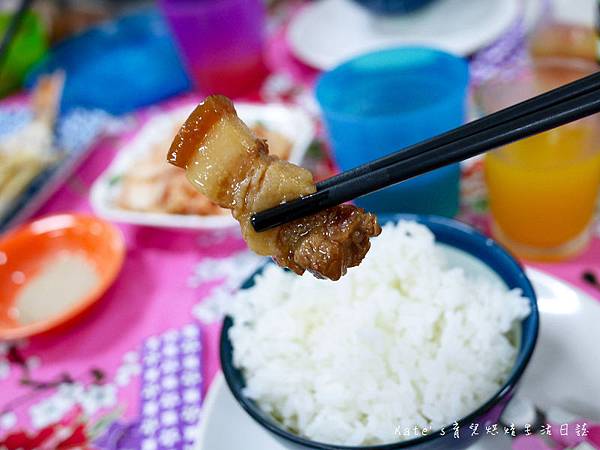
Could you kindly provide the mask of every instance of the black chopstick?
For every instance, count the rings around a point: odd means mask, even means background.
[[[452,141],[438,147],[413,152],[412,156],[382,167],[378,160],[360,167],[360,175],[342,180],[312,194],[255,214],[251,220],[256,231],[263,231],[342,203],[413,177],[449,164],[458,162],[497,147],[556,127],[600,111],[600,86],[592,90],[563,100],[550,106],[523,115]],[[554,90],[542,95],[547,97],[558,90]],[[454,131],[459,134],[460,127]],[[540,96],[531,99],[537,100]]]
[[[30,8],[34,0],[22,0],[16,11],[11,18],[0,44],[0,74],[3,65],[8,54],[13,40],[18,32],[21,24],[27,12]]]
[[[375,169],[396,163],[428,150],[430,150],[501,124],[511,121],[520,116],[545,109],[573,97],[593,91],[600,86],[600,71],[557,88],[476,120],[427,140],[405,148],[399,151],[373,161],[369,163],[341,173],[317,183],[317,191],[323,190],[340,182],[355,178]]]

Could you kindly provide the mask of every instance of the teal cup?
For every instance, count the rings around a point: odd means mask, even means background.
[[[335,160],[340,169],[344,171],[397,151],[463,124],[465,120],[466,98],[469,77],[468,64],[463,58],[430,48],[407,47],[379,51],[356,57],[321,75],[316,84],[316,97],[321,109]],[[451,217],[457,213],[459,205],[460,166],[455,164],[419,176],[355,200],[357,205],[374,212],[400,212],[441,215]]]

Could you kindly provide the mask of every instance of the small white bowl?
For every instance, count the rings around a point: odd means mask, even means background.
[[[157,141],[164,139],[165,134],[172,133],[173,128],[183,122],[196,105],[196,103],[189,103],[169,111],[158,114],[147,121],[132,138],[122,147],[108,168],[94,183],[90,194],[92,207],[97,215],[105,219],[117,222],[156,227],[183,229],[213,230],[229,228],[238,224],[229,214],[205,216],[133,211],[121,208],[116,201],[122,188],[120,177],[147,152],[151,151]],[[236,103],[235,107],[241,119],[250,126],[260,122],[268,129],[281,133],[292,142],[292,146],[289,161],[300,165],[315,135],[315,128],[312,119],[299,108],[276,104],[264,104]]]

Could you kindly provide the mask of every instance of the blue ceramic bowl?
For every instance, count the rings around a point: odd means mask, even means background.
[[[233,323],[229,316],[225,319],[221,334],[220,351],[222,370],[229,388],[243,409],[259,424],[273,435],[286,448],[296,450],[316,449],[327,450],[389,450],[408,449],[431,450],[455,450],[464,449],[473,444],[479,436],[471,437],[468,426],[472,423],[479,423],[481,429],[486,424],[498,423],[500,416],[510,400],[519,381],[533,353],[538,334],[539,317],[535,292],[522,267],[509,253],[492,240],[482,235],[473,229],[455,220],[435,216],[395,215],[380,218],[382,223],[401,219],[414,220],[427,226],[435,235],[436,241],[459,250],[473,257],[493,271],[505,284],[508,288],[520,288],[524,296],[530,300],[531,314],[522,322],[519,351],[512,371],[508,379],[498,392],[484,404],[470,414],[458,421],[461,432],[458,439],[453,436],[451,423],[446,428],[443,435],[441,429],[426,436],[400,442],[368,447],[333,445],[312,441],[289,432],[270,416],[262,411],[255,402],[245,397],[242,392],[245,385],[243,374],[232,365],[232,347],[228,337],[228,331]],[[253,286],[255,274],[243,285],[244,289]]]
[[[382,15],[395,14],[404,14],[413,12],[426,6],[436,0],[353,0],[357,3],[368,9],[373,13]]]

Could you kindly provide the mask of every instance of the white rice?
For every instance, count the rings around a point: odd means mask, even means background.
[[[458,268],[447,269],[431,232],[425,227],[409,221],[386,226],[379,238],[373,239],[372,248],[363,263],[337,282],[317,280],[310,275],[299,277],[271,265],[257,278],[255,287],[238,293],[230,312],[235,322],[229,333],[234,349],[234,365],[243,370],[247,383],[246,394],[291,430],[316,441],[340,445],[370,445],[412,438],[399,431],[419,427],[435,431],[465,416],[489,399],[504,383],[513,365],[517,350],[509,338],[515,323],[530,314],[529,302],[517,290],[509,291],[497,283],[469,278]]]

